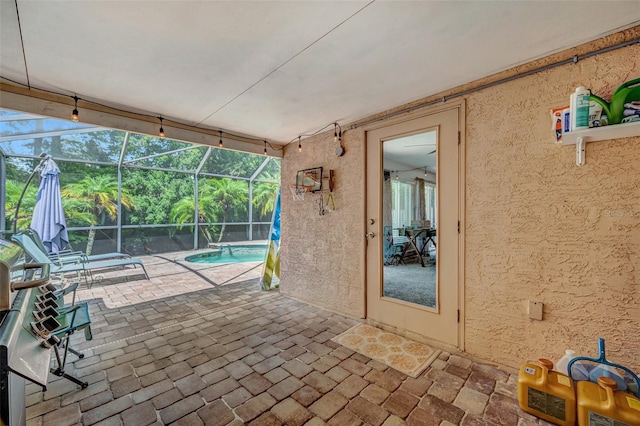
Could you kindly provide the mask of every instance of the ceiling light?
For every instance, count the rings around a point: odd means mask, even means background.
[[[337,125],[337,123],[334,123],[334,142],[338,142]]]
[[[427,175],[427,169],[425,166],[424,174],[425,178]]]
[[[268,141],[264,140],[264,155],[267,155],[267,142]]]
[[[301,139],[300,135],[299,137],[298,150],[298,152],[302,152]]]
[[[162,123],[163,123],[163,119],[162,117],[158,117],[160,121],[160,127],[158,136],[161,137],[165,137],[165,135]]]
[[[218,146],[221,148],[223,147],[222,132],[220,129],[219,134],[220,132],[220,137]]]
[[[78,122],[79,118],[79,114],[77,108],[77,103],[79,99],[77,96],[73,96],[74,102],[74,108],[71,115],[71,120],[74,122]]]

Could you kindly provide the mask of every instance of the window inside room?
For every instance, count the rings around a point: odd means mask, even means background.
[[[435,184],[429,183],[425,183],[425,193],[426,215],[426,220],[429,220],[432,228],[437,228],[437,214],[436,216],[437,208],[437,203],[436,188]]]
[[[394,178],[391,185],[392,207],[392,227],[395,229],[410,226],[412,221],[413,202],[412,191],[414,185]]]

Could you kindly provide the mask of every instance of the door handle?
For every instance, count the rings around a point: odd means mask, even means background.
[[[373,232],[369,232],[365,234],[366,239],[370,239],[374,238],[376,234]]]

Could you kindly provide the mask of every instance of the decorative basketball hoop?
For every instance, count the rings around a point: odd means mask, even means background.
[[[299,187],[295,184],[290,184],[290,190],[292,194],[292,197],[294,201],[300,201],[304,200],[304,195],[307,191],[305,187]]]

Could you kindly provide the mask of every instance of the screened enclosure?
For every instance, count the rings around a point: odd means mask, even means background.
[[[39,175],[25,188],[27,181],[41,160],[41,154],[50,155],[61,169],[60,183],[71,247],[93,254],[120,250],[135,255],[205,248],[211,244],[267,239],[280,180],[280,159],[276,158],[99,127],[0,109],[0,199],[4,207],[0,212],[0,231],[5,239],[15,230],[29,228],[38,188]],[[16,209],[23,189],[24,195],[16,216]]]

